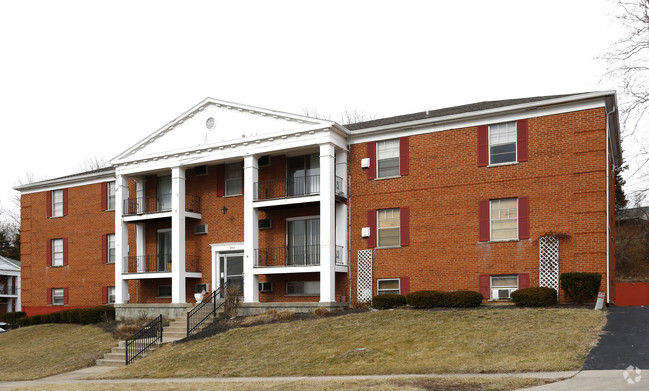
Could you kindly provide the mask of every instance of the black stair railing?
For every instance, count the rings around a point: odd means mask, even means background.
[[[162,336],[163,322],[162,313],[156,318],[150,322],[134,335],[126,340],[126,365],[130,364],[138,357],[142,355],[154,344],[158,342],[162,343]]]
[[[223,306],[224,300],[217,304],[217,299],[224,290],[226,283],[208,296],[204,298],[202,302],[196,305],[187,315],[187,338],[202,324],[209,318],[215,316],[217,310]]]

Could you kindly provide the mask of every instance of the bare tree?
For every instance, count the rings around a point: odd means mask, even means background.
[[[104,157],[98,156],[94,156],[85,159],[84,161],[80,163],[76,171],[77,173],[81,173],[85,172],[92,171],[108,167],[109,164]]]
[[[354,109],[346,107],[339,113],[333,116],[329,113],[319,113],[317,109],[309,106],[303,108],[302,112],[304,116],[332,121],[334,121],[340,124],[348,124],[362,122],[376,119],[377,115],[374,113],[367,113]]]

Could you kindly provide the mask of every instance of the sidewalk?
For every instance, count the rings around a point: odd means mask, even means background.
[[[645,390],[649,389],[649,372],[642,376],[634,371],[616,370],[586,370],[580,372],[575,376],[570,379],[542,386],[525,389],[531,391],[592,391],[641,390]]]

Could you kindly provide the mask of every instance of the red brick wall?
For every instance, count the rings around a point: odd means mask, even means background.
[[[376,294],[376,278],[410,277],[410,291],[467,289],[479,291],[479,274],[507,274],[530,273],[530,286],[539,286],[538,238],[549,232],[564,233],[570,236],[570,240],[560,240],[560,273],[571,271],[606,273],[606,163],[605,110],[602,108],[528,119],[529,161],[500,167],[477,167],[477,126],[412,136],[409,141],[410,169],[409,175],[394,179],[368,180],[366,171],[361,168],[361,159],[367,157],[367,144],[351,145],[349,157],[351,184],[349,197],[352,298],[356,298],[356,270],[357,250],[368,249],[367,240],[360,236],[361,228],[368,226],[366,210],[402,207],[410,207],[410,245],[397,248],[374,250],[373,293]],[[478,242],[478,204],[480,200],[507,198],[529,196],[530,239],[500,243]]]
[[[52,311],[68,308],[102,305],[102,286],[114,286],[114,264],[102,264],[102,234],[114,233],[114,212],[101,210],[101,183],[89,185],[68,188],[68,215],[62,217],[46,218],[46,192],[28,194],[21,196],[21,246],[22,302],[24,311],[31,315],[31,308],[47,306],[47,288],[68,288],[68,306],[53,306]],[[61,267],[46,267],[46,252],[48,239],[68,238],[68,265]]]

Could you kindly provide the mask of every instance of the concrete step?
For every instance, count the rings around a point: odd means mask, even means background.
[[[125,366],[126,352],[125,341],[120,341],[117,347],[113,347],[109,353],[105,353],[104,358],[96,360],[96,366],[109,366],[114,367]],[[152,344],[147,351],[138,358],[144,357],[156,350],[159,346],[159,344]]]
[[[96,365],[98,366],[119,367],[125,366],[125,357],[123,357],[119,360],[113,359],[97,359],[96,361]]]

